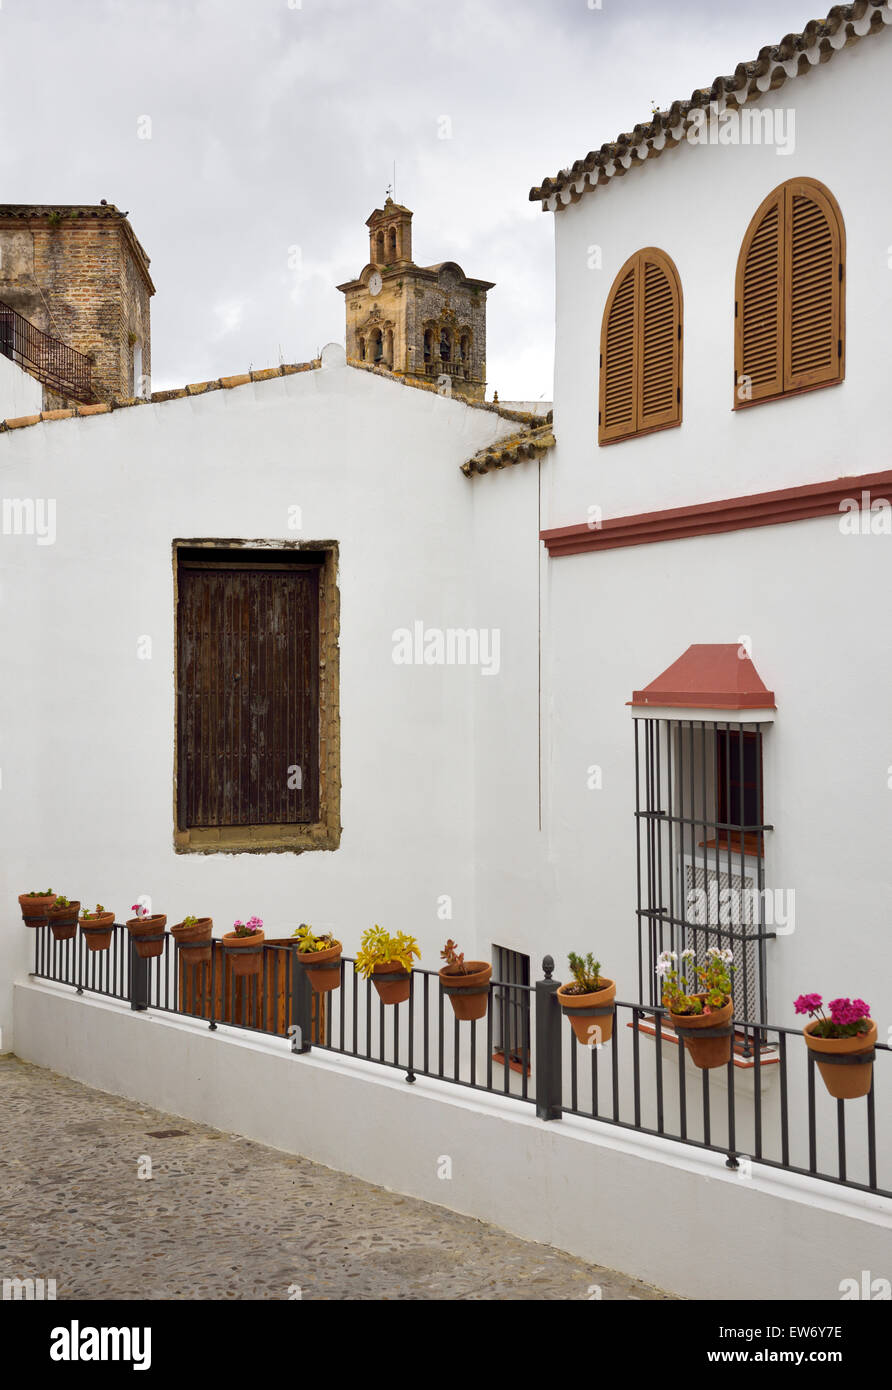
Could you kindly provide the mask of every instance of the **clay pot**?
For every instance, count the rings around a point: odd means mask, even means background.
[[[239,937],[233,932],[222,935],[222,944],[234,976],[247,976],[261,973],[263,952],[264,932],[260,930],[248,936]]]
[[[166,921],[166,914],[156,914],[145,917],[127,920],[126,925],[131,937],[135,944],[137,955],[143,959],[155,958],[163,953]]]
[[[191,966],[210,961],[212,949],[213,920],[209,917],[198,919],[193,925],[185,926],[182,922],[171,927],[171,935],[176,943],[182,962]]]
[[[70,940],[75,934],[81,902],[71,902],[68,907],[54,907],[49,910],[48,919],[54,939],[58,941]]]
[[[853,1099],[865,1096],[869,1093],[872,1081],[874,1050],[877,1038],[877,1024],[872,1020],[868,1020],[869,1028],[868,1033],[842,1038],[827,1038],[813,1035],[816,1021],[809,1022],[804,1029],[806,1045],[815,1056],[819,1071],[830,1095],[837,1099]],[[864,1055],[864,1061],[833,1062],[836,1057],[854,1058]]]
[[[669,1018],[678,1036],[684,1043],[695,1066],[703,1070],[714,1069],[730,1062],[733,1037],[733,998],[721,1009],[698,1015],[679,1015],[669,1012]],[[703,1033],[709,1033],[716,1029],[723,1030],[719,1036],[704,1037]],[[691,996],[705,1000],[705,994]]]
[[[568,1017],[575,1036],[580,1043],[590,1046],[610,1041],[613,1035],[616,987],[615,982],[604,977],[600,977],[603,989],[584,994],[568,994],[568,985],[563,985],[556,991],[562,1012]]]
[[[304,968],[314,991],[321,994],[327,993],[339,988],[341,983],[340,966],[342,947],[341,942],[335,942],[331,947],[320,952],[298,952],[298,959]]]
[[[391,960],[373,966],[372,981],[383,1004],[399,1004],[409,999],[411,981],[410,972],[404,969],[398,961]]]
[[[114,912],[105,912],[86,921],[82,918],[79,923],[80,928],[86,939],[88,948],[92,952],[103,951],[108,949],[110,945],[114,923]]]
[[[479,961],[465,962],[465,969],[457,965],[449,965],[438,971],[442,989],[450,999],[456,1018],[463,1021],[474,1021],[485,1017],[489,1001],[489,982],[492,971],[492,965]]]
[[[26,926],[33,928],[41,927],[46,925],[49,912],[56,902],[56,894],[31,896],[26,893],[18,896],[23,920]]]

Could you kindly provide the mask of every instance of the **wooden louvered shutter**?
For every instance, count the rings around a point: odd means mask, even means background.
[[[599,442],[605,442],[632,434],[637,428],[636,414],[637,398],[637,257],[621,271],[611,292],[605,311],[601,340],[600,409]]]
[[[737,267],[735,335],[735,405],[780,394],[783,389],[783,316],[784,212],[783,189],[771,196],[758,210],[744,239]],[[746,395],[739,394],[746,385],[749,389]]]
[[[802,389],[840,381],[844,374],[844,230],[841,215],[830,192],[811,179],[792,180],[776,189],[757,210],[743,241],[737,269],[735,339],[735,407]],[[742,376],[750,378],[750,395],[741,397]]]
[[[609,295],[602,323],[599,404],[599,443],[608,443],[650,430],[677,424],[681,419],[681,295],[677,273],[670,259],[653,247],[638,252],[621,268]]]
[[[681,328],[680,299],[673,269],[658,253],[646,251],[641,253],[638,270],[639,338],[638,401],[638,429],[643,430],[674,424],[681,419]]]
[[[842,338],[840,321],[841,255],[839,228],[834,210],[827,198],[810,182],[793,181],[786,185],[784,264],[785,293],[784,332],[784,390],[790,390],[837,380],[841,374]]]
[[[317,820],[319,795],[318,742],[318,614],[319,570],[311,565],[252,565],[223,560],[182,563],[178,569],[178,727],[177,792],[179,829],[308,823]]]

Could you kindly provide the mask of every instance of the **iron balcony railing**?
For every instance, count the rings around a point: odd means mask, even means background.
[[[0,302],[0,353],[18,364],[58,394],[87,402],[92,400],[91,367],[89,359],[83,354],[45,333],[5,303]]]
[[[492,979],[485,1019],[460,1025],[434,971],[413,969],[409,1001],[397,1006],[381,1004],[372,983],[355,975],[353,958],[341,957],[338,989],[323,996],[314,993],[291,939],[264,943],[258,976],[232,976],[218,938],[206,965],[185,966],[168,932],[160,957],[140,960],[124,926],[116,923],[109,951],[89,953],[81,933],[67,942],[54,941],[47,926],[35,930],[34,976],[127,1002],[136,1010],[152,1009],[206,1022],[212,1031],[222,1024],[291,1039],[292,1051],[303,1054],[315,1047],[403,1072],[409,1083],[421,1076],[510,1097],[534,1105],[541,1120],[575,1116],[721,1154],[742,1179],[752,1176],[754,1165],[781,1169],[892,1199],[892,1148],[889,1130],[892,1096],[891,1046],[877,1041],[871,1090],[864,1099],[835,1102],[816,1078],[814,1058],[798,1029],[735,1019],[731,1061],[716,1070],[696,1072],[661,1006],[616,1000],[612,1039],[593,1048],[577,1042],[561,1013],[551,957],[543,961],[544,978],[530,985]]]

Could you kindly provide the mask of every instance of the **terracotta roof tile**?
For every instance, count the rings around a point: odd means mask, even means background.
[[[525,459],[540,456],[555,445],[555,439],[550,418],[545,424],[501,439],[479,451],[462,465],[462,472],[468,477],[519,463]]]
[[[667,110],[654,113],[653,118],[616,138],[530,190],[529,199],[542,202],[543,210],[557,211],[579,200],[581,196],[678,145],[698,118],[690,113],[709,108],[711,102],[736,104],[738,108],[758,100],[763,94],[831,59],[836,52],[863,37],[879,34],[892,20],[892,12],[884,0],[858,0],[854,3],[834,6],[824,19],[809,21],[802,32],[788,34],[777,44],[762,48],[756,59],[738,64],[733,74],[716,77],[710,86],[695,89],[689,100],[675,100]]]
[[[40,422],[41,418],[41,414],[34,414],[22,417],[15,417],[5,421],[6,428],[11,430],[26,427]]]

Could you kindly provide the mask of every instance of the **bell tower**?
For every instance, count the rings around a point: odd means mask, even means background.
[[[470,278],[456,262],[448,261],[427,267],[416,265],[412,257],[412,212],[387,197],[384,207],[376,209],[368,219],[370,260],[357,278],[337,287],[345,295],[347,360],[384,367],[398,375],[426,379],[441,389],[473,400],[484,400],[486,384],[486,296],[494,283]]]

